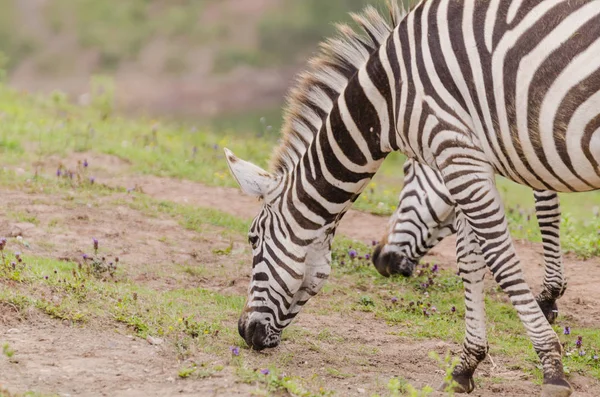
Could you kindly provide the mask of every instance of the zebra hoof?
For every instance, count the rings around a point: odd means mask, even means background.
[[[554,324],[558,316],[558,307],[555,300],[542,300],[538,298],[537,301],[538,304],[543,313],[550,324]]]
[[[573,390],[569,383],[565,380],[561,380],[560,384],[543,384],[542,389],[541,397],[569,397],[573,392]]]
[[[444,382],[439,386],[438,391],[443,392],[449,392],[451,391],[455,393],[470,393],[475,389],[475,384],[472,376],[462,375],[453,375],[453,384],[451,385],[446,382]]]

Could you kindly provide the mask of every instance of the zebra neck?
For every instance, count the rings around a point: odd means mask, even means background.
[[[291,176],[292,183],[288,197],[296,197],[292,204],[305,218],[312,217],[313,229],[335,225],[358,197],[374,175],[387,155],[392,149],[390,143],[390,133],[396,130],[390,126],[395,125],[392,103],[389,99],[389,81],[378,55],[374,53],[369,60],[349,81],[346,87],[336,100],[330,112]]]

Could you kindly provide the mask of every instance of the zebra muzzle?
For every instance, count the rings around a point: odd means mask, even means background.
[[[253,350],[261,351],[267,348],[272,348],[277,346],[280,340],[279,333],[273,332],[268,325],[257,321],[251,321],[247,323],[240,318],[238,325],[238,331],[240,335]]]
[[[418,261],[412,259],[398,253],[392,251],[382,253],[382,249],[379,245],[375,250],[373,254],[372,260],[375,267],[380,274],[386,277],[393,275],[399,274],[406,277],[410,277],[412,274]]]

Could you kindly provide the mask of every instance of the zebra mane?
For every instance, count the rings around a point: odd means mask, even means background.
[[[360,34],[345,24],[337,24],[337,35],[319,44],[320,52],[309,61],[309,69],[298,76],[296,84],[287,97],[280,144],[272,156],[270,170],[277,174],[291,172],[306,151],[331,111],[335,102],[350,80],[367,62],[374,51],[378,50],[398,23],[405,17],[409,10],[398,5],[395,0],[387,0],[387,7],[390,14],[389,23],[373,6],[367,6],[361,14],[350,13],[352,19],[361,27],[365,34]]]

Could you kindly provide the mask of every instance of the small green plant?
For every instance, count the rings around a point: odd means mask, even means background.
[[[184,379],[189,377],[197,371],[197,368],[195,364],[193,366],[189,367],[185,367],[179,370],[178,375],[180,378]]]
[[[10,347],[8,343],[4,343],[2,349],[3,355],[5,355],[8,359],[12,358],[15,352]]]
[[[361,296],[359,300],[359,303],[364,306],[375,306],[375,302],[373,300],[370,296],[364,295],[366,296]]]
[[[238,375],[245,383],[257,383],[266,389],[268,395],[279,392],[283,392],[293,396],[306,397],[330,396],[333,393],[322,388],[320,388],[317,393],[310,392],[302,386],[299,379],[283,374],[277,369],[272,367],[254,370],[250,370],[245,367],[238,367]]]
[[[214,253],[218,255],[227,255],[231,254],[233,247],[233,241],[230,241],[230,243],[226,248],[222,249],[214,249],[213,252]]]
[[[408,391],[408,387],[409,383],[405,379],[399,378],[391,378],[387,385],[387,388],[390,393],[390,397],[399,397],[405,395]]]
[[[594,343],[597,338],[591,338],[581,334],[578,330],[573,329],[569,326],[564,326],[562,332],[557,332],[562,334],[561,340],[565,354],[565,358],[563,363],[566,373],[570,373],[573,371],[577,371],[583,366],[588,366],[600,372],[600,347]]]
[[[8,241],[7,239],[2,237],[0,240],[0,276],[16,282],[24,282],[26,279],[25,270],[27,266],[20,251],[16,251],[12,254],[8,254],[5,249],[7,245]]]
[[[61,185],[65,185],[72,188],[81,187],[88,187],[95,184],[95,177],[89,174],[89,164],[86,158],[82,161],[78,161],[76,166],[73,170],[67,167],[62,163],[59,163],[55,173],[58,181]]]
[[[115,256],[113,261],[109,261],[106,256],[102,256],[98,255],[99,246],[99,242],[96,238],[92,239],[94,255],[83,254],[83,263],[85,264],[86,268],[91,275],[100,279],[107,279],[107,277],[114,279],[119,262],[119,258]]]
[[[443,382],[445,386],[444,391],[452,397],[455,393],[454,391],[458,385],[453,379],[452,374],[455,368],[459,363],[460,359],[456,357],[453,359],[449,352],[446,355],[442,360],[436,352],[430,352],[429,357],[437,362],[439,367],[445,372],[445,376]]]

